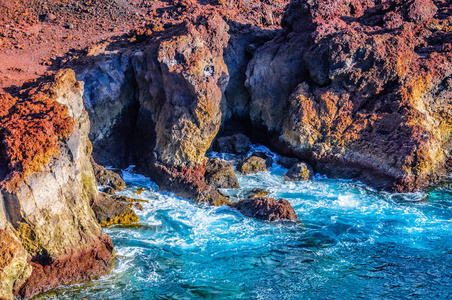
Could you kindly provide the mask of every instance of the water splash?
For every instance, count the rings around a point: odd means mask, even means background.
[[[242,190],[223,190],[238,199],[249,189],[257,187],[266,189],[275,198],[283,197],[290,201],[303,223],[290,225],[265,223],[248,218],[227,207],[199,207],[168,192],[159,192],[155,183],[143,176],[133,173],[132,169],[124,170],[122,174],[129,186],[122,194],[149,200],[138,213],[142,225],[133,229],[117,226],[105,230],[113,239],[117,252],[115,267],[111,274],[89,284],[72,286],[41,297],[41,299],[72,299],[85,297],[92,299],[276,299],[425,298],[433,297],[445,299],[452,297],[452,208],[451,193],[437,189],[429,193],[397,194],[380,193],[361,184],[345,180],[331,180],[322,176],[303,182],[287,182],[282,178],[286,170],[276,164],[267,172],[238,177]],[[262,146],[253,145],[251,152],[262,151],[274,156],[270,151]],[[210,157],[221,157],[229,160],[239,158],[229,155],[210,153]],[[134,192],[139,186],[147,190],[137,196]]]

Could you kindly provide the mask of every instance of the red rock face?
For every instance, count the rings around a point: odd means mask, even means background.
[[[451,42],[449,13],[452,5],[443,1],[387,1],[378,5],[376,1],[337,1],[292,1],[285,17],[286,31],[279,39],[285,48],[298,50],[277,54],[274,60],[284,62],[301,61],[297,68],[303,71],[285,86],[293,92],[288,102],[283,101],[279,112],[282,117],[288,111],[289,118],[280,124],[276,121],[285,119],[261,113],[267,126],[276,130],[282,129],[280,140],[304,158],[316,164],[316,171],[335,177],[357,178],[375,187],[395,191],[414,191],[436,181],[447,172],[450,155],[450,127],[452,119],[452,97],[450,84],[452,72],[452,53],[446,50]],[[267,79],[269,75],[256,72],[259,61],[266,58],[265,46],[256,54],[256,61],[251,63],[250,76],[251,89],[259,90],[259,78]],[[270,93],[269,100],[259,102],[262,97],[253,98],[256,109],[271,111],[271,101],[275,102],[279,95]],[[307,37],[300,41],[299,36]]]
[[[75,122],[69,117],[67,107],[57,102],[48,94],[51,84],[47,83],[43,83],[38,89],[24,90],[19,99],[15,98],[7,93],[0,91],[0,137],[3,142],[1,148],[3,164],[7,166],[7,170],[2,170],[1,184],[4,188],[11,189],[15,189],[21,180],[33,172],[40,171],[43,165],[46,165],[50,159],[59,153],[58,141],[68,136],[71,132]]]
[[[21,288],[18,293],[22,297],[27,299],[33,296],[50,290],[60,286],[89,281],[99,276],[112,268],[113,260],[112,254],[113,250],[113,244],[110,237],[104,234],[98,237],[98,241],[90,244],[86,244],[79,248],[69,252],[55,261],[40,261],[38,260],[30,262],[33,268],[32,274]]]

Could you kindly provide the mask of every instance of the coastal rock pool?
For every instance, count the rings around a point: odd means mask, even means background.
[[[111,227],[104,231],[112,237],[117,253],[115,267],[111,274],[90,283],[63,288],[39,297],[39,299],[173,299],[354,299],[359,298],[372,299],[383,298],[448,299],[452,297],[452,188],[439,188],[428,193],[400,194],[381,193],[351,181],[333,180],[318,176],[307,182],[284,182],[283,175],[287,170],[275,165],[267,172],[238,177],[241,190],[224,190],[233,197],[239,197],[248,190],[257,187],[266,189],[272,197],[289,199],[302,223],[268,223],[248,218],[226,207],[200,207],[170,193],[159,192],[157,186],[147,178],[133,173],[131,169],[123,171],[123,176],[129,187],[120,194],[149,200],[138,213],[141,226]],[[133,191],[144,186],[146,191],[137,196]],[[212,153],[210,155],[229,159],[233,156]],[[253,150],[270,152],[262,146],[254,146]]]

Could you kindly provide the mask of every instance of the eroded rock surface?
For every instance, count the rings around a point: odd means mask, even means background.
[[[206,171],[204,175],[207,184],[214,187],[221,188],[240,188],[238,180],[230,163],[222,160],[216,159],[208,159],[206,166]]]
[[[314,172],[311,166],[305,163],[301,162],[300,163],[294,164],[284,176],[285,180],[292,181],[300,181],[312,179]]]
[[[334,177],[357,178],[373,187],[395,191],[415,191],[442,177],[449,169],[450,153],[451,95],[452,55],[450,50],[451,38],[449,33],[450,23],[448,18],[451,8],[445,1],[386,1],[382,4],[378,1],[313,1],[293,0],[289,6],[284,19],[285,28],[279,36],[259,49],[249,65],[247,82],[252,95],[251,116],[255,124],[265,125],[269,131],[276,132],[281,142],[298,156],[315,164],[316,170]]]
[[[120,191],[124,189],[126,185],[124,181],[119,174],[115,173],[114,171],[108,170],[105,167],[98,164],[91,157],[91,164],[92,164],[95,177],[97,185],[102,186],[108,186],[112,188],[113,190]]]
[[[27,298],[61,285],[86,281],[106,273],[112,267],[113,253],[113,246],[110,238],[104,234],[96,221],[89,205],[91,200],[97,196],[94,174],[90,161],[91,145],[88,139],[89,121],[82,102],[83,84],[75,80],[73,71],[66,70],[58,73],[54,79],[43,83],[36,89],[25,90],[9,109],[2,109],[2,114],[8,113],[13,116],[8,120],[13,126],[1,130],[2,135],[4,156],[1,168],[4,175],[1,183],[0,206],[0,231],[5,239],[10,241],[8,248],[2,248],[4,263],[0,266],[1,274],[6,274],[7,278],[1,281],[1,297],[10,298],[13,293]],[[14,144],[8,143],[14,137],[13,133],[20,134],[22,126],[28,127],[23,137],[15,138]],[[39,109],[46,109],[46,114],[35,113]]]
[[[293,221],[299,220],[296,213],[288,201],[284,199],[280,199],[276,200],[272,198],[260,197],[250,198],[241,200],[233,206],[235,208],[240,211],[243,215],[254,218],[266,221],[288,220]]]
[[[267,169],[267,163],[265,159],[257,156],[251,156],[246,158],[239,162],[236,168],[236,169],[239,173],[244,175],[257,173],[262,171],[266,171]]]

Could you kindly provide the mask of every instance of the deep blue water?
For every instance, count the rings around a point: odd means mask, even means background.
[[[438,189],[426,194],[395,194],[379,193],[365,186],[348,181],[332,180],[318,176],[314,180],[296,183],[284,182],[282,175],[287,171],[275,164],[270,171],[248,176],[238,176],[241,187],[240,191],[226,190],[228,194],[238,197],[248,189],[258,187],[267,189],[274,198],[282,197],[290,201],[303,223],[295,224],[262,222],[248,218],[226,207],[200,207],[169,193],[157,192],[157,186],[147,178],[128,171],[122,173],[129,186],[122,194],[135,197],[134,192],[139,186],[148,189],[138,197],[149,200],[142,212],[138,212],[142,226],[134,228],[112,227],[105,230],[113,239],[118,254],[112,274],[88,284],[72,286],[43,296],[42,299],[80,299],[84,297],[91,299],[360,299],[452,299],[452,195],[449,189]],[[228,160],[232,156],[222,156]]]

